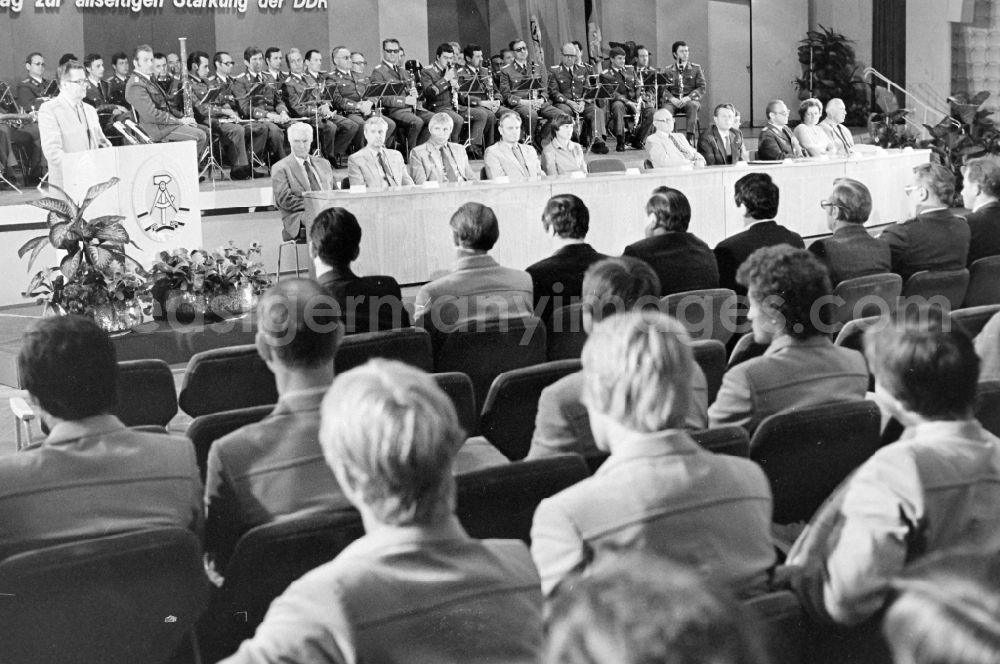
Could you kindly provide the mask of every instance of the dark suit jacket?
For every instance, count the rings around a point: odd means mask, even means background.
[[[331,270],[318,276],[317,281],[337,302],[344,318],[347,334],[379,331],[411,326],[410,318],[402,303],[400,285],[390,276],[376,276],[358,277],[348,266],[334,266]],[[372,305],[378,305],[378,310],[374,313],[369,310]]]
[[[720,242],[714,250],[719,272],[719,287],[732,289],[740,294],[746,294],[746,289],[736,283],[735,279],[738,268],[753,252],[762,247],[787,244],[797,248],[804,248],[802,237],[772,220],[755,223],[745,230]]]
[[[697,146],[698,152],[706,158],[706,165],[718,165],[733,164],[739,160],[745,150],[742,134],[734,129],[728,130],[731,154],[726,155],[723,150],[722,137],[717,127],[711,126],[702,133]]]
[[[531,275],[533,286],[533,304],[537,315],[548,323],[555,308],[568,305],[578,300],[582,293],[582,282],[585,271],[594,263],[608,257],[593,249],[588,243],[565,245],[549,257],[537,262],[525,269]],[[561,283],[560,291],[556,292],[554,286]],[[539,303],[544,304],[539,314]]]
[[[649,264],[656,272],[661,281],[661,296],[691,290],[713,288],[719,287],[719,271],[714,254],[705,242],[689,232],[671,231],[649,237],[626,247],[622,255],[639,258]]]
[[[967,261],[970,265],[974,261],[980,258],[996,255],[1000,255],[1000,202],[993,202],[982,207],[978,210],[965,215],[970,231],[971,237]]]
[[[837,229],[832,236],[815,241],[809,246],[809,250],[827,265],[833,287],[844,280],[856,277],[889,272],[891,268],[891,254],[887,244],[871,236],[862,224],[851,224]]]
[[[918,214],[915,218],[886,227],[879,238],[890,246],[892,258],[892,271],[899,274],[905,280],[917,271],[926,270],[952,270],[966,267],[970,243],[970,228],[964,218],[957,216],[946,208]]]
[[[758,151],[758,158],[762,160],[780,160],[801,155],[801,151],[796,155],[796,150],[801,150],[789,127],[779,128],[769,123],[762,131],[759,138]]]

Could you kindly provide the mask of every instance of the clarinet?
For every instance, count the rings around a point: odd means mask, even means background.
[[[186,37],[179,37],[179,57],[181,65],[181,71],[180,75],[181,81],[181,90],[183,106],[183,115],[187,118],[194,118],[193,102],[191,92],[189,74],[186,64],[187,60],[186,43]]]

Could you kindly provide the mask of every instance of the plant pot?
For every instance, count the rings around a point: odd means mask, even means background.
[[[117,335],[127,333],[134,327],[142,321],[140,308],[136,300],[122,302],[117,302],[93,306],[93,320],[103,329],[111,335]],[[138,309],[138,320],[135,316],[134,309]]]
[[[178,290],[170,290],[166,295],[161,305],[162,318],[170,322],[176,322],[184,325],[204,321],[208,310],[208,305],[204,294]]]

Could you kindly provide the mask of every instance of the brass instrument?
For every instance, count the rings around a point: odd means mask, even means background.
[[[448,68],[455,74],[455,77],[451,79],[450,83],[451,93],[451,100],[453,109],[456,113],[459,112],[459,101],[458,96],[459,84],[457,78],[457,68],[455,64],[451,63]]]
[[[24,112],[17,103],[8,85],[4,84],[4,94],[0,98],[0,105],[3,105],[5,99],[9,99],[9,102],[13,107],[16,113],[20,114],[24,114]],[[20,129],[23,124],[23,120],[16,118],[0,120],[0,124],[4,124],[16,129]]]
[[[181,78],[181,90],[183,106],[183,113],[184,117],[194,119],[193,103],[190,86],[189,73],[186,64],[187,60],[186,43],[186,37],[179,37],[179,58],[181,65],[180,80]]]
[[[632,70],[634,80],[636,81],[636,112],[636,123],[639,124],[639,117],[641,116],[645,93],[645,87],[641,75],[634,65],[626,65],[625,70]]]

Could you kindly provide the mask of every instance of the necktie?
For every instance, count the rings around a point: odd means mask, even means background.
[[[458,176],[451,163],[451,154],[450,156],[446,145],[442,145],[440,149],[440,153],[447,181],[452,182],[458,182]]]
[[[669,138],[680,154],[686,159],[691,159],[691,155],[687,151],[679,142],[673,134],[669,134]]]
[[[520,146],[518,143],[514,143],[511,148],[513,153],[519,164],[524,174],[528,175],[529,173],[527,165],[523,155],[520,150]]]
[[[390,186],[394,186],[397,185],[390,169],[386,158],[384,149],[380,149],[378,152],[378,161],[383,171],[386,183]]]
[[[850,154],[851,152],[851,148],[844,134],[844,129],[842,125],[838,123],[836,126],[837,128],[837,133],[840,139],[844,146],[845,153]]]
[[[320,184],[309,159],[305,159],[303,163],[309,182],[311,192],[312,191],[318,191],[322,190],[322,186]]]
[[[88,142],[88,149],[92,149],[95,147],[89,125],[87,121],[86,115],[84,110],[80,104],[77,104],[74,109],[80,122],[85,128],[87,132]]]

